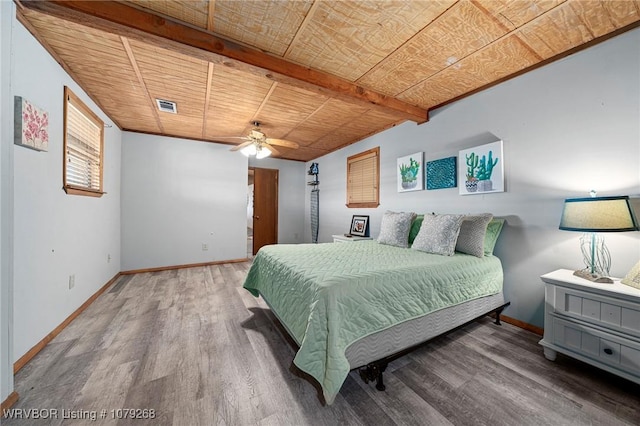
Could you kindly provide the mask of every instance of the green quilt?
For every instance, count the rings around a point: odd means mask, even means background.
[[[261,294],[300,346],[294,360],[295,365],[312,376],[321,384],[326,402],[331,405],[351,367],[345,356],[345,350],[354,341],[402,322],[419,317],[431,312],[477,298],[498,293],[502,290],[503,274],[500,260],[495,256],[477,257],[458,253],[450,257],[379,244],[373,240],[347,243],[281,245],[264,246],[257,254],[243,286],[257,298]]]

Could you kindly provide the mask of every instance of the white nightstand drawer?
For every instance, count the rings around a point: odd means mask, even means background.
[[[583,320],[600,326],[627,333],[640,338],[640,310],[637,304],[633,304],[625,301],[611,298],[601,295],[583,292],[572,288],[555,287],[555,301],[553,309],[556,313]]]
[[[561,269],[541,276],[545,284],[545,310],[544,335],[540,343],[544,348],[544,356],[551,361],[555,360],[558,352],[575,358],[640,384],[640,290],[620,283],[620,280],[614,278],[612,283],[597,283],[575,276],[571,270]]]
[[[616,368],[623,368],[627,371],[632,371],[636,373],[640,373],[640,344],[605,333],[587,326],[568,321],[558,318],[554,318],[553,323],[554,333],[553,344],[570,350],[574,352],[589,356],[601,362]]]

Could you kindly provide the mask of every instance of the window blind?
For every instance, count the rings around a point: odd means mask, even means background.
[[[379,204],[379,147],[347,158],[347,207],[377,207]]]
[[[104,123],[92,113],[78,98],[66,88],[66,97],[65,134],[65,187],[98,192],[102,192],[102,169],[103,131]]]

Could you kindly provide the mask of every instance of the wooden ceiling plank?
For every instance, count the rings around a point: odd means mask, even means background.
[[[250,121],[253,122],[257,120],[261,112],[264,108],[267,103],[270,99],[278,84],[277,82],[273,82],[269,90],[265,96],[257,109],[253,115]],[[251,127],[252,126],[248,126],[244,131],[248,131]]]
[[[275,81],[302,88],[352,102],[364,103],[379,109],[419,123],[428,121],[427,110],[365,88],[338,77],[302,66],[222,38],[190,26],[123,3],[95,1],[41,1],[27,0],[22,3],[27,8],[109,32],[151,43],[169,50],[179,51],[203,60],[246,69],[252,72],[266,70],[265,76]]]
[[[146,95],[154,118],[159,129],[161,133],[165,132],[164,128],[159,116],[155,103],[150,94],[147,87],[132,50],[128,40],[124,37],[120,36],[121,40],[130,62],[138,79],[139,83]]]
[[[202,113],[203,113],[202,122],[202,139],[206,138],[207,118],[209,106],[211,91],[214,70],[214,66],[211,62],[208,65],[207,79],[206,88],[206,92],[204,105]]]
[[[16,18],[43,47],[64,70],[71,78],[75,83],[82,87],[81,81],[76,74],[57,53],[39,33],[24,15],[22,12],[23,6],[20,2],[20,7],[16,8]],[[122,127],[118,120],[111,116],[107,111],[108,111],[98,99],[86,90],[85,92],[90,99],[101,109],[118,128],[122,130]]]
[[[319,0],[314,0],[311,6],[297,30],[294,36],[286,50],[282,56],[286,58],[289,56],[293,48],[303,32],[308,25],[319,5],[320,4]]]
[[[209,0],[208,4],[207,15],[207,30],[213,32],[215,29],[215,8],[216,0]]]

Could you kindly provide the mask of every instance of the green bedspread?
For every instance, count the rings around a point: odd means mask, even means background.
[[[331,405],[350,369],[344,350],[354,341],[397,324],[437,310],[477,298],[498,293],[502,290],[503,274],[500,260],[493,256],[481,258],[458,253],[450,257],[379,244],[373,240],[349,243],[279,245],[265,246],[257,253],[243,286],[257,298],[261,294],[300,346],[294,360],[295,365],[312,376],[321,384],[326,402]]]

